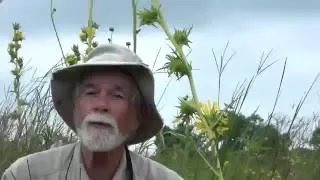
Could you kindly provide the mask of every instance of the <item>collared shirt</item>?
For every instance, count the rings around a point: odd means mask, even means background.
[[[80,148],[80,142],[71,144],[62,146],[22,157],[15,161],[4,173],[1,180],[90,180],[81,161]],[[177,173],[157,162],[130,151],[129,150],[131,159],[133,171],[133,176],[134,180],[184,180]],[[124,152],[119,166],[112,180],[128,180],[127,162],[125,154]]]

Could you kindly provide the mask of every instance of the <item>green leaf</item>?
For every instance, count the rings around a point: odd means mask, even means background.
[[[81,55],[79,49],[78,45],[73,45],[72,47],[72,51],[73,51],[75,56],[80,56]]]
[[[17,63],[20,69],[24,68],[23,67],[23,59],[24,58],[21,57],[17,58]]]

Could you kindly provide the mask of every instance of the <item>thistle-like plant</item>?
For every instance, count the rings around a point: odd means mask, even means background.
[[[187,97],[189,96],[187,96],[183,98],[179,98],[180,104],[179,108],[180,110],[180,115],[184,116],[188,116],[189,117],[194,115],[197,111],[197,106],[194,102],[194,101],[191,100]]]
[[[178,107],[180,111],[179,110],[179,115],[177,116],[175,121],[173,122],[176,123],[181,124],[185,124],[190,125],[190,123],[191,117],[195,115],[197,111],[197,106],[192,99],[191,101],[188,96],[186,96],[182,98],[179,98],[179,101],[180,105]]]
[[[182,30],[178,30],[176,29],[174,33],[170,33],[166,20],[165,22],[164,16],[161,10],[161,7],[158,0],[152,0],[151,6],[149,9],[145,8],[138,11],[137,15],[140,22],[140,27],[146,25],[150,25],[155,27],[159,27],[162,29],[173,46],[174,54],[166,57],[170,61],[165,64],[164,68],[169,68],[168,73],[178,66],[178,70],[180,70],[180,72],[177,71],[175,74],[179,74],[178,79],[182,78],[183,76],[187,76],[189,80],[191,91],[193,96],[192,96],[195,101],[198,101],[198,99],[194,83],[192,72],[192,68],[191,64],[187,59],[185,54],[183,51],[183,46],[189,46],[189,37],[192,27],[187,31],[186,29]],[[181,64],[185,65],[184,66],[184,70],[181,69]],[[176,60],[179,58],[180,61]]]
[[[140,26],[147,25],[151,25],[155,27],[157,23],[160,24],[160,15],[161,11],[160,10],[160,6],[158,6],[158,2],[154,1],[152,1],[152,5],[149,9],[145,8],[142,10],[138,10],[138,12],[137,14],[139,18],[140,22]]]
[[[191,42],[188,37],[189,37],[190,33],[191,33],[192,27],[188,29],[178,30],[176,29],[173,36],[173,40],[174,38],[176,42],[179,46],[186,46],[190,48],[189,43],[191,43]]]
[[[162,29],[173,46],[171,53],[166,56],[168,60],[161,69],[166,69],[170,77],[173,73],[179,81],[184,75],[188,78],[192,95],[192,100],[189,101],[185,100],[180,100],[180,118],[185,117],[192,114],[196,122],[195,127],[202,133],[206,134],[212,145],[212,150],[216,159],[216,164],[214,168],[201,153],[200,154],[213,172],[219,180],[223,180],[223,175],[216,147],[216,138],[223,135],[226,132],[228,124],[228,119],[226,115],[220,112],[218,106],[213,103],[204,104],[199,101],[195,87],[191,64],[188,60],[182,48],[185,46],[190,48],[189,43],[191,43],[189,36],[192,29],[193,28],[180,30],[175,29],[174,33],[170,32],[159,3],[159,0],[152,0],[151,7],[139,10],[137,14],[140,21],[140,26],[148,25]],[[190,115],[189,118],[183,118],[186,119],[190,119]]]
[[[185,63],[183,59],[177,52],[173,50],[171,54],[167,54],[165,58],[169,61],[165,63],[163,67],[158,70],[166,70],[169,76],[171,76],[173,73],[176,77],[178,81],[179,80],[184,76],[188,76],[190,72],[189,69],[193,68],[191,67],[193,66],[189,63]]]

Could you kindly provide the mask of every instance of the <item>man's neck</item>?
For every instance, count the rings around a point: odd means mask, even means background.
[[[81,146],[81,153],[83,164],[86,170],[87,174],[91,180],[98,180],[102,179],[104,180],[108,179],[111,180],[118,168],[121,162],[121,160],[123,156],[124,151],[124,147],[122,146],[119,147],[111,151],[107,152],[92,152],[85,148],[85,147]]]

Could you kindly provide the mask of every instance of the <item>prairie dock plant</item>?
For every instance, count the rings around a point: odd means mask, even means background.
[[[173,33],[170,31],[158,0],[152,0],[150,8],[145,8],[138,11],[137,14],[140,21],[140,26],[152,26],[160,28],[166,35],[172,46],[171,48],[172,52],[166,56],[167,62],[161,69],[166,70],[169,76],[174,75],[179,81],[183,77],[187,77],[189,81],[192,96],[192,100],[180,99],[180,113],[189,116],[194,116],[196,120],[196,129],[205,134],[211,143],[212,151],[216,160],[216,165],[212,166],[206,158],[200,153],[212,171],[219,180],[223,180],[224,179],[216,147],[216,136],[220,134],[221,136],[228,128],[228,117],[221,113],[216,103],[212,103],[210,102],[206,104],[199,101],[192,72],[192,64],[187,58],[183,50],[184,46],[188,47],[191,42],[189,38],[192,28],[179,30],[180,29],[175,29]]]

